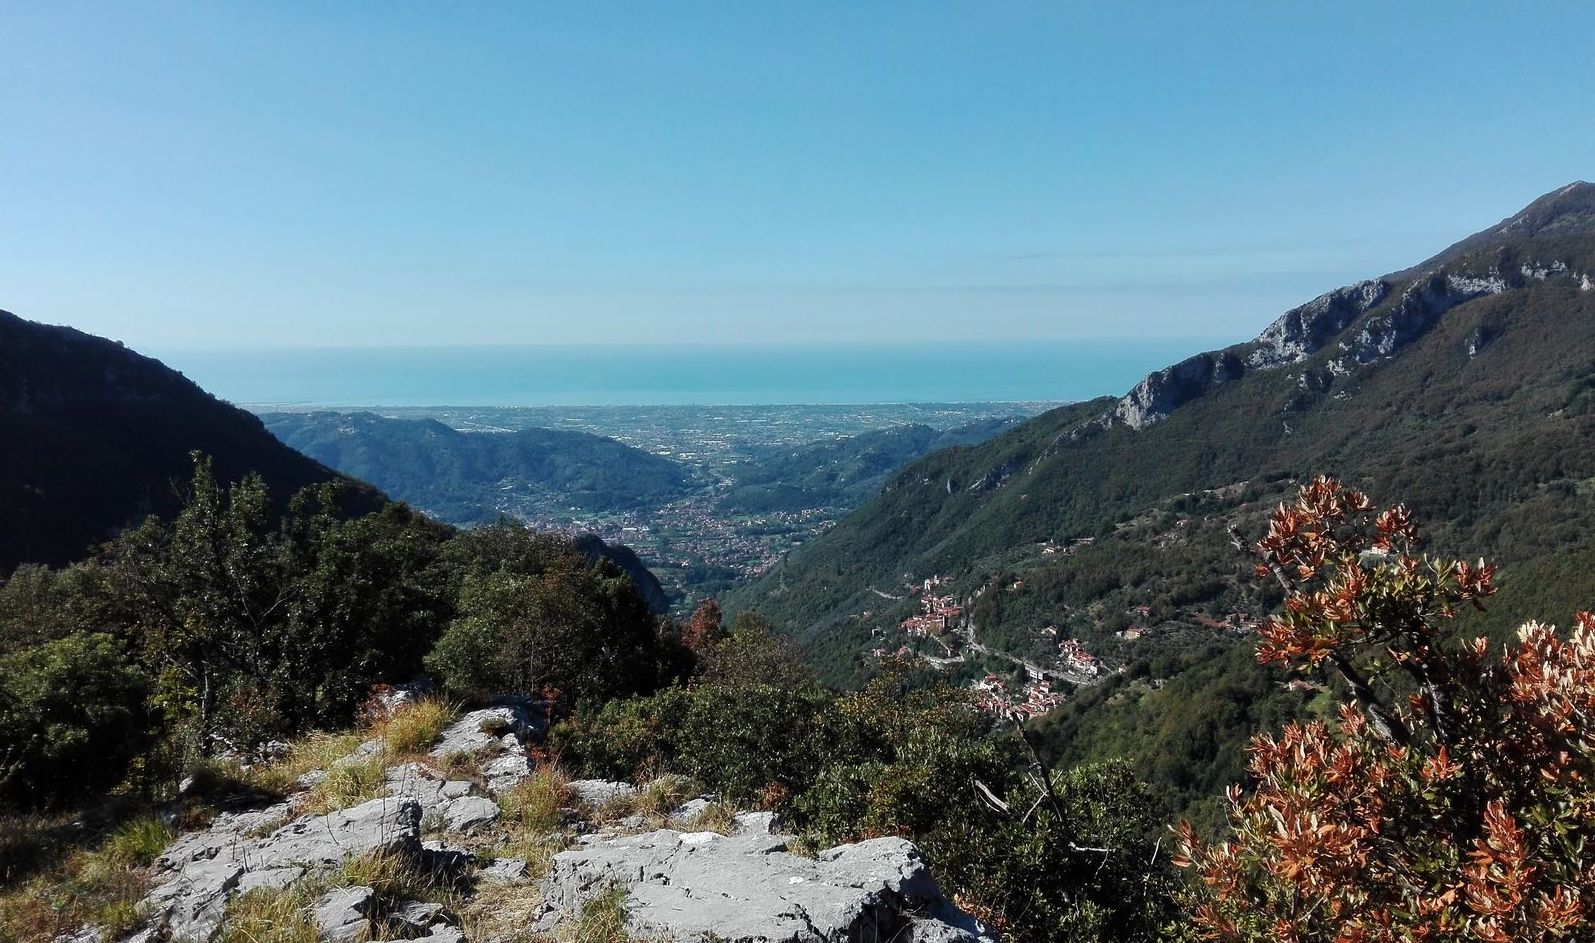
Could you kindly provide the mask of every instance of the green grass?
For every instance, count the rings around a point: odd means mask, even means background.
[[[120,867],[142,867],[151,864],[176,837],[175,831],[163,820],[154,816],[142,816],[126,822],[114,832],[100,850],[100,857],[109,864]]]

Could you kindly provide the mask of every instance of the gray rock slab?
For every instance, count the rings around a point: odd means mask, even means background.
[[[284,867],[253,871],[247,871],[239,881],[236,890],[237,894],[242,895],[258,889],[280,890],[287,887],[304,876],[306,872],[302,866],[292,865]]]
[[[386,748],[385,741],[379,738],[373,738],[362,743],[350,753],[333,761],[330,765],[334,768],[339,768],[362,764],[381,754]]]
[[[178,870],[193,861],[214,858],[226,851],[231,851],[280,826],[292,817],[291,807],[286,803],[279,803],[262,809],[217,815],[205,830],[188,833],[179,837],[156,859],[157,868],[165,870]]]
[[[603,780],[577,780],[569,783],[570,792],[581,802],[589,806],[598,807],[621,800],[635,797],[638,792],[637,787],[629,783]]]
[[[370,925],[370,918],[376,906],[376,894],[373,888],[364,885],[331,889],[313,905],[312,914],[321,938],[332,943],[348,943],[365,933]]]
[[[470,796],[475,786],[471,782],[464,780],[449,780],[420,764],[408,763],[386,770],[386,790],[390,796],[413,798],[421,805],[424,821],[431,823],[441,822],[445,817],[447,808],[453,801]]]
[[[599,842],[557,855],[542,889],[548,911],[536,929],[549,929],[613,886],[627,889],[628,930],[639,936],[691,940],[713,938],[731,943],[852,943],[859,940],[892,939],[912,931],[925,943],[991,943],[992,938],[945,899],[930,876],[916,846],[902,839],[884,838],[830,849],[813,860],[790,854],[785,837],[751,834],[727,837],[707,832],[687,833],[665,830]]]
[[[432,756],[441,758],[456,754],[497,753],[504,749],[502,738],[511,734],[518,741],[529,735],[534,728],[529,710],[519,705],[502,705],[468,713],[445,729],[430,752]]]
[[[243,850],[243,857],[252,870],[298,865],[314,868],[333,867],[347,859],[381,851],[409,854],[419,853],[420,804],[412,798],[378,798],[345,810],[297,819]]]
[[[767,836],[779,834],[781,823],[778,815],[773,812],[743,812],[736,815],[734,821],[734,830],[737,834],[760,835]]]
[[[234,895],[247,869],[237,861],[212,858],[190,862],[153,889],[146,901],[147,908],[167,927],[173,941],[208,941],[215,935],[224,914],[227,901]]]
[[[485,765],[482,769],[482,774],[486,778],[488,791],[495,795],[510,790],[530,776],[533,770],[533,764],[524,753],[506,752],[505,754]]]
[[[496,822],[502,813],[500,807],[490,799],[477,796],[467,796],[448,802],[441,810],[442,823],[445,830],[452,832],[468,832]]]
[[[683,823],[689,824],[693,822],[700,816],[712,805],[714,800],[710,797],[704,796],[689,800],[672,811],[670,817]]]
[[[156,883],[146,901],[155,927],[166,926],[174,943],[206,942],[215,935],[229,899],[254,888],[283,888],[311,871],[330,870],[350,858],[378,852],[420,853],[420,805],[410,798],[381,798],[341,811],[297,819],[258,839],[238,830],[241,820],[258,828],[263,819],[219,818],[205,838],[186,836],[162,857]]]
[[[407,937],[430,932],[436,928],[459,925],[458,917],[449,911],[441,903],[412,901],[403,904],[390,912],[386,918],[391,928],[397,929]]]
[[[477,876],[480,880],[491,883],[512,884],[524,883],[527,879],[527,865],[524,860],[512,858],[497,858],[488,863],[478,871]]]

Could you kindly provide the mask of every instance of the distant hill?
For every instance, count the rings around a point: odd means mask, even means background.
[[[1535,602],[1542,617],[1567,621],[1575,604],[1595,605],[1595,571],[1567,562],[1591,556],[1595,511],[1595,185],[1575,182],[1413,268],[1330,292],[1284,314],[1249,343],[1201,354],[1148,376],[1125,395],[1066,407],[1027,421],[983,444],[934,452],[892,477],[882,494],[728,601],[760,610],[799,641],[835,681],[855,680],[866,667],[872,631],[891,633],[899,616],[881,597],[909,577],[949,574],[970,603],[986,644],[1031,646],[1050,623],[1128,670],[1075,699],[1046,726],[1062,759],[1128,752],[1183,802],[1237,776],[1245,734],[1314,705],[1312,691],[1291,692],[1250,662],[1247,637],[1211,625],[1233,611],[1256,613],[1275,601],[1228,547],[1224,529],[1232,521],[1256,533],[1270,507],[1311,474],[1336,473],[1385,503],[1406,502],[1431,532],[1436,550],[1491,557],[1504,563],[1495,616],[1475,624],[1498,630]]]
[[[395,419],[369,412],[270,413],[262,417],[267,428],[283,442],[340,471],[375,484],[397,497],[452,523],[466,524],[490,521],[509,506],[508,496],[542,495],[586,510],[606,511],[659,505],[687,494],[694,488],[689,471],[677,463],[605,437],[582,432],[533,428],[513,432],[463,433],[432,419]]]
[[[905,425],[778,450],[757,459],[728,466],[726,473],[735,483],[720,500],[721,508],[731,513],[754,514],[822,507],[857,507],[878,493],[891,474],[912,460],[934,450],[984,441],[1020,420],[1016,417],[988,419],[945,431],[921,424]]]
[[[25,560],[58,564],[83,556],[92,546],[148,514],[170,514],[180,506],[179,494],[192,475],[191,451],[209,453],[220,480],[233,481],[258,470],[281,500],[307,485],[343,477],[277,441],[254,415],[216,399],[175,371],[116,342],[64,327],[42,325],[0,310],[0,573]],[[375,508],[385,499],[373,489],[351,482],[346,496],[352,510]]]

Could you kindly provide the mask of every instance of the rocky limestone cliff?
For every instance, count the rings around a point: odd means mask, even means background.
[[[1532,283],[1563,281],[1583,292],[1595,286],[1588,271],[1580,271],[1566,259],[1518,259],[1515,252],[1533,239],[1589,239],[1595,235],[1595,185],[1579,181],[1543,197],[1500,224],[1461,241],[1418,268],[1336,289],[1283,314],[1251,341],[1217,351],[1203,353],[1148,375],[1097,421],[1102,426],[1122,425],[1137,431],[1166,418],[1179,407],[1253,371],[1277,369],[1299,363],[1326,351],[1330,375],[1345,375],[1365,365],[1390,358],[1433,328],[1449,310],[1480,297],[1522,288]],[[1480,256],[1494,258],[1480,268]]]

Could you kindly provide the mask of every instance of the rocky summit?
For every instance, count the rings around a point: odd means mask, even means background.
[[[527,751],[546,734],[547,705],[510,699],[444,723],[423,751],[400,752],[378,736],[295,776],[285,797],[270,802],[249,788],[222,800],[234,810],[219,813],[203,828],[183,833],[153,861],[140,924],[122,943],[204,943],[233,937],[247,901],[266,902],[265,922],[298,922],[326,943],[348,943],[375,938],[457,943],[470,939],[462,913],[474,914],[484,941],[505,939],[505,925],[527,925],[555,940],[579,934],[584,907],[605,894],[622,893],[627,931],[641,939],[743,943],[853,943],[889,939],[927,943],[991,943],[993,936],[944,898],[917,847],[904,839],[886,838],[839,846],[808,858],[795,853],[771,812],[721,815],[721,832],[700,828],[720,806],[713,795],[663,796],[659,785],[593,780],[570,781],[537,763]],[[526,831],[529,802],[539,788],[559,806],[543,833]],[[561,848],[540,866],[508,853],[530,847]],[[103,928],[88,926],[58,942],[104,940]],[[340,797],[350,804],[325,811],[311,811]]]
[[[546,911],[540,925],[552,929],[601,894],[615,888],[624,889],[629,926],[647,938],[723,941],[727,943],[858,943],[883,939],[918,943],[990,943],[993,939],[978,922],[957,910],[940,892],[916,846],[901,838],[879,838],[829,849],[810,859],[791,852],[791,836],[772,835],[756,828],[733,835],[665,829],[645,834],[599,840],[557,856],[542,886]]]

